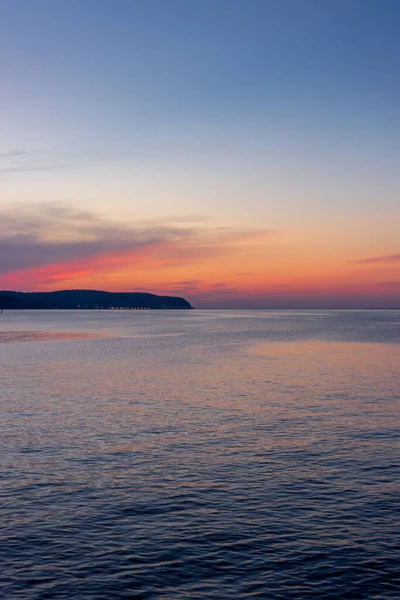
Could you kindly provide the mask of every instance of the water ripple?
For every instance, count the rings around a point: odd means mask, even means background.
[[[400,317],[396,313],[323,313],[231,313],[141,315],[130,322],[126,316],[89,316],[51,315],[44,338],[38,332],[45,316],[20,315],[6,322],[0,353],[0,379],[2,455],[0,460],[2,523],[0,546],[0,592],[6,600],[107,600],[111,599],[222,600],[261,598],[276,600],[394,599],[399,597],[398,490],[398,419],[400,338],[389,325]]]

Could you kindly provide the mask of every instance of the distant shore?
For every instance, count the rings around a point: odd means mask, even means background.
[[[189,310],[193,308],[187,300],[181,297],[167,296],[159,296],[154,294],[142,292],[111,292],[99,290],[66,290],[47,292],[27,292],[3,290],[0,294],[0,309],[24,310],[41,309],[97,310]]]

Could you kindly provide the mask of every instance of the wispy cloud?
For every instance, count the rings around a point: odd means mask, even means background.
[[[26,155],[26,151],[17,149],[17,150],[4,151],[0,152],[0,159],[5,158],[12,158]]]
[[[4,151],[0,152],[0,175],[5,174],[49,170],[57,169],[66,165],[65,161],[56,160],[53,158],[40,156],[40,155],[33,152],[29,152],[25,150],[17,150]]]
[[[22,149],[11,149],[13,150],[1,151],[0,154],[0,175],[15,172],[37,170],[40,166],[34,156]]]
[[[390,280],[388,281],[382,281],[375,284],[376,287],[391,288],[400,288],[400,280]]]
[[[387,263],[400,262],[400,253],[396,253],[396,254],[380,256],[360,259],[356,261],[357,263],[362,264]]]
[[[21,206],[4,211],[0,223],[0,275],[30,270],[35,270],[37,279],[73,279],[75,272],[81,274],[136,267],[156,268],[192,264],[233,250],[245,244],[255,243],[276,233],[272,231],[246,230],[212,227],[206,222],[186,222],[182,219],[142,222],[122,222],[88,211],[81,211],[63,206],[47,205],[38,205],[34,207]],[[187,279],[177,284],[181,289],[198,286],[197,280]]]
[[[66,262],[77,261],[109,254],[132,252],[148,247],[159,245],[168,241],[181,240],[190,235],[190,229],[184,227],[160,226],[136,227],[117,222],[109,221],[102,217],[93,213],[49,205],[32,208],[22,207],[18,210],[3,213],[0,225],[0,273]]]

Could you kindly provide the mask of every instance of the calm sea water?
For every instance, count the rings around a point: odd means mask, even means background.
[[[5,313],[0,319],[0,376],[1,486],[0,595],[7,599],[111,600],[124,598],[177,600],[292,599],[387,599],[400,597],[396,579],[399,565],[398,408],[400,382],[400,311],[250,311],[126,312],[34,311]]]

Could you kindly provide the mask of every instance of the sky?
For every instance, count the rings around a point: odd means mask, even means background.
[[[88,288],[121,291],[142,291],[183,296],[198,308],[400,308],[400,1],[387,0],[0,0],[0,289],[41,290]]]

